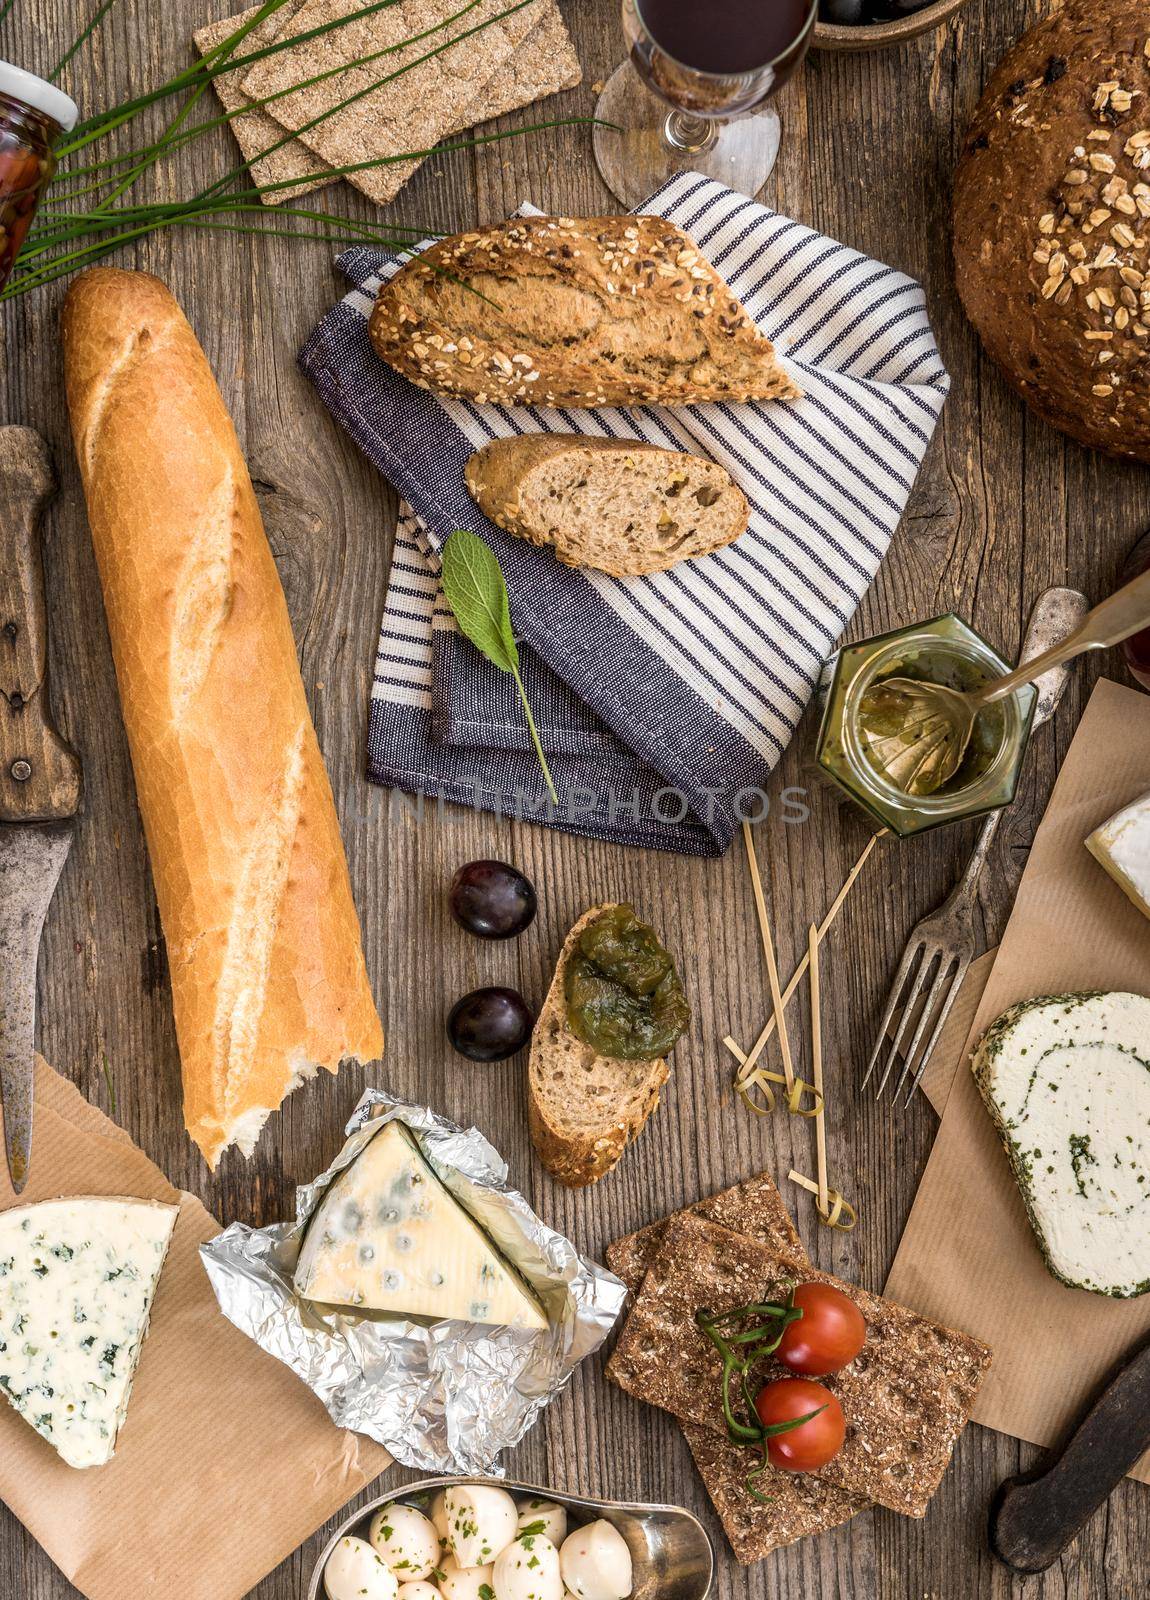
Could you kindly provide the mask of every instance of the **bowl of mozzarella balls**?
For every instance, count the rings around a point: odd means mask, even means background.
[[[679,1508],[601,1503],[521,1485],[485,1480],[435,1479],[416,1484],[357,1513],[333,1537],[318,1562],[307,1600],[626,1600],[675,1595],[681,1600],[707,1600],[714,1559],[707,1535],[693,1516]]]

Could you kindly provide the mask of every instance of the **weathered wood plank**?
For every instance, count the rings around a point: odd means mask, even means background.
[[[340,810],[373,979],[390,1035],[380,1080],[488,1133],[534,1205],[590,1252],[646,1219],[759,1168],[812,1167],[811,1130],[794,1119],[753,1119],[734,1100],[721,1035],[753,1036],[765,1015],[765,982],[742,853],[702,863],[597,845],[460,810],[422,816],[363,781],[367,697],[396,499],[330,420],[293,364],[296,348],[342,287],[323,246],[188,233],[144,241],[118,259],[156,271],[172,285],[204,342],[245,443],[293,615],[308,690]],[[765,198],[806,221],[921,278],[954,386],[943,424],[883,571],[850,631],[853,637],[953,607],[1010,651],[1036,592],[1055,581],[1102,593],[1150,516],[1147,474],[1089,456],[1030,420],[982,358],[953,293],[947,230],[950,176],[964,126],[991,65],[1042,5],[1038,0],[974,0],[959,23],[902,49],[860,57],[816,55],[782,97],[785,149]],[[162,949],[79,486],[62,415],[55,328],[61,294],[56,286],[0,315],[5,420],[38,426],[53,442],[62,489],[46,525],[51,664],[58,722],[84,756],[87,797],[79,834],[45,939],[40,1010],[44,1052],[119,1120],[175,1181],[199,1193],[219,1216],[264,1223],[288,1211],[295,1183],[328,1161],[363,1082],[357,1071],[315,1084],[289,1101],[250,1164],[229,1157],[211,1180],[180,1128],[178,1065]],[[615,1174],[589,1194],[562,1192],[540,1172],[527,1137],[520,1062],[482,1069],[451,1057],[441,1024],[452,999],[480,982],[511,982],[539,1002],[565,928],[591,901],[630,897],[694,963],[695,1023],[657,1118]],[[985,1507],[995,1485],[1037,1453],[985,1429],[971,1428],[924,1523],[876,1512],[743,1573],[720,1546],[722,1600],[924,1595],[1002,1600],[1129,1600],[1150,1538],[1150,1500],[1127,1484],[1050,1574],[1019,1584],[985,1554]],[[820,1266],[881,1286],[933,1138],[933,1114],[920,1102],[901,1123],[857,1091],[858,1069],[908,929],[954,882],[975,830],[960,827],[875,856],[828,942],[824,965],[826,1061],[836,1087],[828,1144],[835,1179],[859,1203],[864,1221],[851,1236],[819,1230],[804,1196],[793,1201],[805,1243]],[[682,1501],[714,1523],[682,1440],[664,1416],[609,1388],[592,1362],[507,1465],[520,1476],[595,1492]],[[524,200],[580,215],[613,208],[592,166],[588,131],[575,128],[431,159],[386,215],[441,230],[502,216]],[[859,823],[821,790],[803,826],[767,822],[758,838],[782,965],[789,971],[864,839]],[[224,0],[169,0],[158,28],[155,7],[122,0],[66,79],[88,109],[142,88],[191,58],[187,38]],[[461,934],[446,912],[446,883],[460,861],[491,854],[514,859],[544,890],[538,923],[515,945],[484,947]],[[1003,829],[982,891],[986,940],[994,939],[1096,666],[1078,670],[1056,724],[1037,739],[1022,792]],[[563,0],[586,70],[585,86],[540,107],[540,116],[584,115],[621,52],[616,0]],[[75,29],[76,0],[21,0],[0,31],[0,53],[43,71]],[[74,1592],[8,1514],[0,1514],[0,1595],[59,1600]],[[161,193],[184,194],[234,165],[234,146],[223,130],[185,152],[160,179]],[[306,1584],[318,1537],[259,1585],[251,1600],[295,1600]],[[772,785],[809,785],[810,717]],[[323,197],[337,211],[375,221],[379,213],[351,192]]]

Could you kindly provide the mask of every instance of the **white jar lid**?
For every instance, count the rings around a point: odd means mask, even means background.
[[[0,61],[0,94],[21,102],[51,118],[65,133],[74,128],[79,118],[78,108],[71,98],[46,80],[4,61]]]

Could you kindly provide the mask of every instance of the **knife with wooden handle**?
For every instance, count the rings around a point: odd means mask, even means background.
[[[1039,1572],[1050,1566],[1150,1447],[1150,1346],[1147,1342],[1118,1371],[1053,1460],[1035,1472],[1008,1479],[1000,1487],[991,1508],[989,1536],[991,1549],[1001,1561],[1020,1572]]]
[[[53,726],[47,689],[45,592],[40,547],[40,519],[56,487],[48,449],[40,435],[29,428],[0,427],[0,1100],[3,1106],[6,1156],[13,1189],[20,1194],[28,1178],[32,1141],[36,976],[40,938],[47,912],[71,845],[81,783],[80,760]]]

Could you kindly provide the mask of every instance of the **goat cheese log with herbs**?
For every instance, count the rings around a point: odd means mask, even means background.
[[[232,1143],[249,1155],[268,1116],[302,1080],[349,1057],[368,1062],[382,1054],[383,1034],[367,977],[338,820],[301,680],[288,610],[239,443],[206,359],[179,307],[163,284],[147,274],[97,268],[75,280],[64,307],[63,338],[67,397],[103,592],[126,729],[166,943],[183,1072],[186,1125],[212,1168]]]
[[[657,216],[611,216],[579,220],[551,217],[519,219],[440,240],[382,284],[370,325],[371,338],[382,359],[420,387],[485,403],[557,407],[620,406],[798,398],[801,391],[779,363],[774,348],[686,232]]]
[[[1016,1004],[995,1021],[983,1036],[971,1063],[976,1082],[1003,1141],[1033,1227],[1051,1273],[1070,1286],[1123,1299],[1150,1291],[1150,998],[1119,992],[1040,997]]]
[[[77,1197],[15,1208],[0,1214],[0,1389],[18,1412],[74,1468],[96,1467],[112,1459],[119,1430],[123,1426],[152,1304],[177,1216],[176,1206],[122,1197]]]

